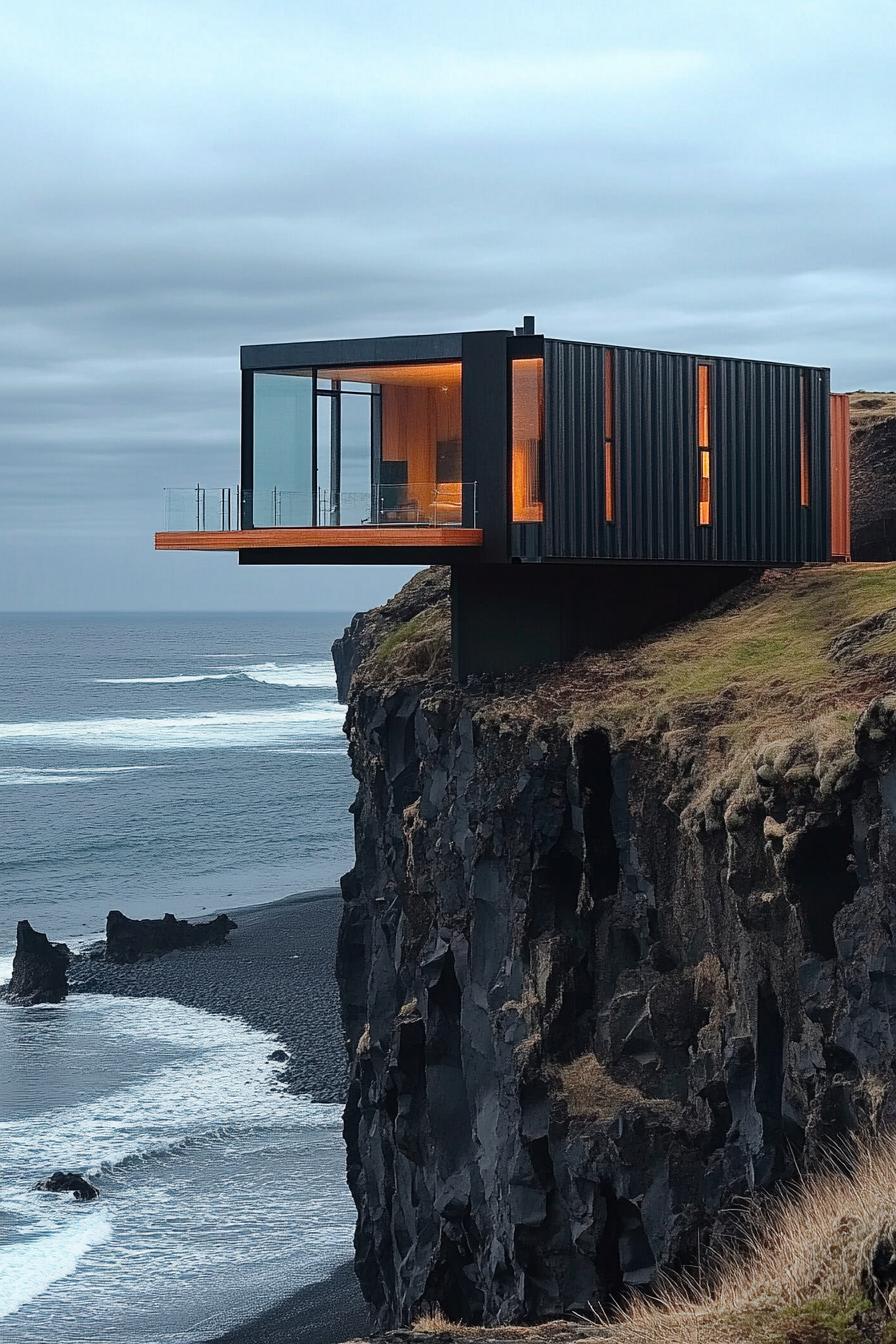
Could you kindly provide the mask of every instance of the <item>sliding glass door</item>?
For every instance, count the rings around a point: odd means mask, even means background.
[[[314,403],[312,375],[306,373],[257,373],[254,380],[253,473],[252,517],[254,526],[295,527],[310,526],[315,523],[314,439],[313,428]]]

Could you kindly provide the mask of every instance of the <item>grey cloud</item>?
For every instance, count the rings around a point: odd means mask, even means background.
[[[230,560],[151,555],[162,485],[231,480],[237,469],[239,343],[292,338],[514,324],[523,310],[537,312],[542,330],[629,343],[831,363],[835,387],[896,385],[891,312],[896,295],[893,53],[887,4],[832,2],[778,8],[757,0],[723,11],[714,3],[566,4],[559,12],[527,0],[435,5],[345,3],[329,13],[312,4],[109,3],[87,0],[75,9],[38,0],[12,17],[0,67],[0,112],[6,125],[0,285],[0,448],[4,461],[0,606],[167,606],[176,567],[178,601],[206,605],[354,605],[362,584],[381,598],[402,576],[322,570],[238,571]]]

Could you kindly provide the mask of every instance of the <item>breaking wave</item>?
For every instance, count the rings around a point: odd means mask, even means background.
[[[296,742],[296,738],[331,736],[339,731],[344,718],[344,708],[334,702],[307,702],[291,708],[201,712],[172,716],[148,717],[102,717],[91,719],[0,723],[0,741],[39,741],[109,750],[171,750],[217,748]]]
[[[280,664],[273,662],[236,666],[215,672],[125,677],[104,677],[95,679],[95,684],[114,685],[168,685],[235,680],[246,680],[277,687],[305,689],[332,689],[335,685],[335,673],[331,662],[321,661]]]
[[[34,768],[22,767],[0,767],[0,787],[86,783],[90,783],[133,772],[164,769],[169,768],[161,765],[129,765],[112,767],[92,766],[78,766]]]
[[[55,1283],[75,1273],[83,1257],[96,1247],[108,1241],[112,1234],[112,1223],[108,1215],[100,1210],[93,1210],[78,1219],[75,1225],[45,1234],[27,1238],[16,1244],[0,1247],[0,1318],[14,1313],[37,1298]]]

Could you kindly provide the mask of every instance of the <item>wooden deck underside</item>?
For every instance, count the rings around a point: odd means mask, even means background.
[[[229,531],[162,531],[155,534],[155,550],[236,551],[259,549],[315,549],[323,552],[333,548],[383,549],[416,547],[451,550],[482,546],[483,530],[474,528],[393,526],[389,527],[364,526],[360,527],[257,528]]]

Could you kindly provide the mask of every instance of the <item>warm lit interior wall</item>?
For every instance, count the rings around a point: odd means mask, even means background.
[[[407,387],[391,384],[382,384],[382,455],[384,460],[408,460],[408,483],[434,483],[436,478],[437,446],[439,442],[459,441],[461,434],[460,396],[455,391],[420,387]]]
[[[544,515],[541,460],[544,416],[544,362],[542,358],[514,359],[512,365],[512,445],[511,468],[512,522],[542,522]]]

